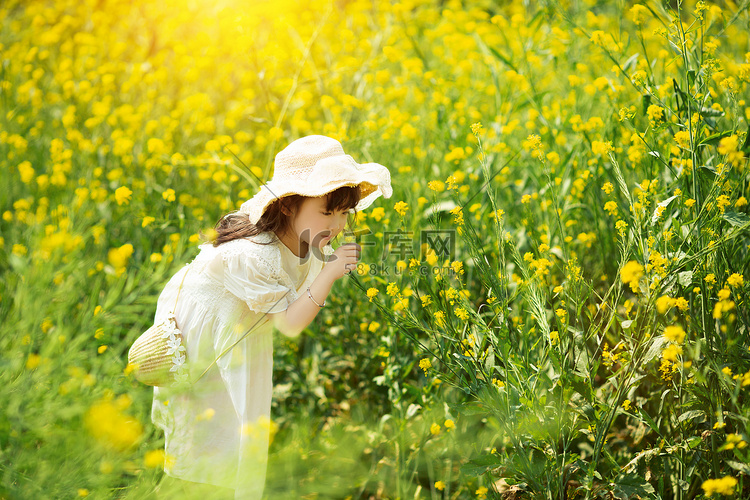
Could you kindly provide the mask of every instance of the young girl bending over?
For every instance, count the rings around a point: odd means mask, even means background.
[[[361,248],[356,244],[343,244],[334,251],[329,243],[345,228],[348,214],[366,208],[379,196],[391,197],[390,171],[376,163],[359,164],[344,152],[339,141],[323,136],[310,136],[294,141],[275,157],[274,177],[252,198],[218,222],[215,243],[202,245],[196,259],[172,277],[158,299],[157,321],[173,307],[177,325],[182,331],[189,385],[186,389],[155,388],[151,420],[165,432],[165,483],[177,484],[184,493],[206,490],[205,499],[221,495],[244,499],[260,499],[263,493],[268,450],[272,388],[272,333],[274,328],[288,336],[296,336],[309,325],[323,306],[334,282],[356,268]]]

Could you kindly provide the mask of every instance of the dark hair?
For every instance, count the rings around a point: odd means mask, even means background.
[[[234,212],[227,214],[220,219],[215,226],[216,237],[212,245],[217,246],[232,240],[254,236],[263,232],[273,232],[282,233],[289,227],[289,216],[282,211],[282,207],[288,212],[296,212],[306,197],[294,194],[277,199],[267,207],[257,223],[251,223],[246,215],[238,212]],[[344,186],[326,194],[326,211],[354,209],[361,198],[361,191],[359,186]]]

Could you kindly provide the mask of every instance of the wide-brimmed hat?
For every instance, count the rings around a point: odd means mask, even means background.
[[[241,206],[239,212],[247,215],[251,223],[257,223],[268,206],[277,199],[294,194],[310,197],[319,197],[345,186],[360,186],[361,198],[354,210],[360,211],[368,207],[381,195],[388,199],[392,194],[389,169],[377,163],[358,164],[351,156],[344,153],[342,145],[334,139],[319,135],[311,135],[294,141],[275,156],[273,179],[261,187],[259,192]]]

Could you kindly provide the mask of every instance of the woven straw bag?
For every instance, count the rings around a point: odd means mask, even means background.
[[[185,367],[186,353],[181,330],[177,326],[174,313],[187,271],[180,285],[172,312],[151,327],[138,337],[131,347],[128,353],[128,362],[133,368],[133,372],[137,380],[147,385],[154,386],[168,386],[187,381],[187,375]]]

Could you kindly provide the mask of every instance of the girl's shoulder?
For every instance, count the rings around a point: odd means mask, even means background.
[[[281,254],[278,245],[279,241],[275,234],[270,232],[265,232],[251,237],[242,238],[223,243],[216,247],[209,243],[202,245],[198,259],[203,260],[213,260],[220,257],[224,260],[240,260],[252,264],[256,263],[275,268],[281,268]]]

